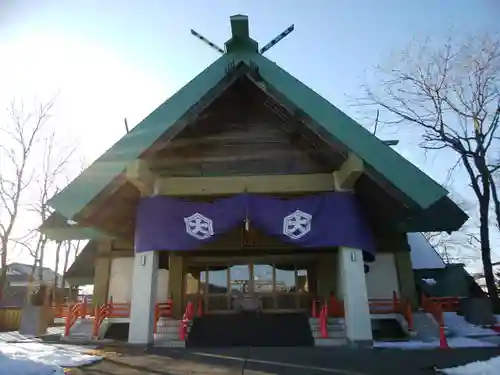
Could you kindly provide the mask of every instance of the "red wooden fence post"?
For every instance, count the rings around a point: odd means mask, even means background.
[[[68,309],[65,322],[65,327],[64,336],[69,336],[70,327],[71,327],[72,315],[73,305],[72,304],[68,304]]]

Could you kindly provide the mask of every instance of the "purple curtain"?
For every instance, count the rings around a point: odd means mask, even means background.
[[[136,219],[135,248],[137,252],[142,252],[154,250],[194,250],[199,248],[202,243],[213,241],[219,235],[225,233],[244,222],[246,209],[246,195],[237,195],[232,197],[217,200],[211,203],[189,201],[181,199],[162,196],[149,197],[141,199],[137,209]]]
[[[278,236],[283,241],[307,248],[322,248],[334,246],[343,246],[363,249],[366,261],[374,261],[375,247],[371,231],[360,208],[355,196],[350,193],[325,193],[301,198],[284,199],[262,196],[249,196],[249,211],[250,223],[271,235]]]
[[[298,198],[282,199],[259,195],[247,195],[243,194],[217,200],[211,203],[202,203],[161,196],[142,199],[138,206],[136,221],[135,247],[137,252],[156,250],[196,250],[204,243],[212,241],[222,234],[242,224],[248,216],[251,225],[259,228],[270,235],[277,236],[282,240],[306,248],[322,248],[336,246],[360,248],[364,251],[365,261],[373,261],[375,253],[374,241],[369,227],[354,195],[349,193],[333,193],[333,192]]]

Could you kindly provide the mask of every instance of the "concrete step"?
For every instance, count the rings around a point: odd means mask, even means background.
[[[343,346],[347,344],[347,340],[344,338],[332,338],[328,337],[330,338],[316,338],[314,339],[315,343],[315,346],[327,346],[325,347],[332,346]]]

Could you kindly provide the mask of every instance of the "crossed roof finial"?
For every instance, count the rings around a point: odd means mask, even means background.
[[[231,29],[231,37],[225,44],[225,50],[191,28],[191,34],[199,39],[210,47],[214,49],[221,54],[233,52],[240,50],[248,50],[262,54],[269,50],[287,36],[295,29],[293,24],[279,34],[259,50],[258,47],[258,43],[250,37],[248,18],[247,16],[238,14],[230,17]]]

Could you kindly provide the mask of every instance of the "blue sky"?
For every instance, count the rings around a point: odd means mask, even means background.
[[[134,125],[218,57],[217,53],[190,35],[190,28],[194,29],[221,46],[230,37],[229,16],[240,13],[249,15],[251,36],[263,45],[291,24],[295,24],[295,31],[265,55],[353,117],[360,118],[359,113],[350,105],[355,97],[362,95],[360,86],[373,70],[373,65],[386,63],[390,54],[402,49],[414,39],[431,35],[439,37],[451,33],[459,35],[474,34],[489,30],[499,32],[500,2],[495,0],[405,0],[354,1],[342,0],[260,0],[106,1],[3,0],[0,4],[0,57],[2,61],[0,99],[2,104],[14,95],[27,95],[42,99],[59,91],[54,120],[80,139],[80,151],[90,162],[124,134],[123,118],[127,116],[130,125]],[[401,132],[396,135],[402,142],[396,149],[438,180],[443,176],[451,161],[425,158],[410,135]]]

